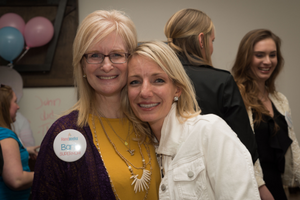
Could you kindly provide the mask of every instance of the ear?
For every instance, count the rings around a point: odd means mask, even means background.
[[[180,87],[176,86],[175,96],[177,96],[179,98],[181,95],[182,89]]]
[[[198,36],[199,45],[202,50],[204,46],[203,47],[204,39],[204,34],[201,32]]]

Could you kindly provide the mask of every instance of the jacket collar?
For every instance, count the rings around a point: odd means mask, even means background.
[[[173,156],[176,154],[177,150],[182,142],[184,138],[185,128],[185,123],[181,123],[178,119],[176,115],[176,109],[177,103],[173,103],[173,104],[170,111],[166,117],[165,117],[161,132],[161,136],[160,140],[159,145],[156,150],[156,153],[166,155]]]

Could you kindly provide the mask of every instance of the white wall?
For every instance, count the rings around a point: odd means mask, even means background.
[[[165,24],[172,14],[181,9],[186,8],[194,8],[199,9],[205,12],[210,16],[214,23],[216,28],[216,39],[214,43],[213,63],[215,67],[229,70],[234,61],[238,45],[242,37],[250,30],[260,28],[267,28],[271,30],[282,39],[282,50],[285,61],[285,67],[276,83],[277,89],[288,97],[292,111],[294,124],[298,139],[300,142],[300,124],[296,123],[300,121],[300,108],[297,104],[300,100],[300,95],[297,88],[300,84],[300,77],[299,79],[300,70],[297,57],[300,52],[300,39],[299,41],[300,29],[299,23],[300,17],[300,0],[291,0],[287,1],[281,0],[225,0],[216,0],[212,1],[206,0],[153,0],[149,1],[143,0],[111,0],[107,1],[101,0],[79,0],[79,19],[80,23],[89,13],[99,9],[116,9],[125,11],[131,17],[135,24],[137,29],[139,41],[146,41],[154,39],[162,40],[166,41],[163,31]],[[31,93],[32,89],[25,89],[24,94]],[[27,105],[27,99],[24,103],[22,99],[22,104]],[[27,112],[23,115],[30,115],[30,111]],[[38,93],[44,89],[34,91]]]

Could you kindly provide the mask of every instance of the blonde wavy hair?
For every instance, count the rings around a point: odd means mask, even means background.
[[[130,61],[138,55],[150,60],[154,61],[158,66],[160,66],[172,81],[177,88],[178,86],[181,90],[181,95],[178,100],[176,108],[176,114],[180,122],[182,122],[189,118],[196,116],[200,114],[200,109],[197,103],[196,98],[195,91],[193,86],[180,61],[173,50],[166,44],[160,41],[153,41],[151,42],[147,42],[140,45],[134,50],[129,58],[128,65],[130,69]],[[147,136],[153,139],[149,125],[137,118],[129,104],[128,93],[126,92],[122,98],[121,106],[123,111],[128,118],[132,121],[136,131],[142,134],[142,140]],[[128,91],[127,85],[124,90]]]
[[[85,64],[83,57],[87,50],[90,46],[95,44],[102,40],[110,34],[114,32],[122,38],[126,46],[125,47],[130,54],[137,45],[137,35],[135,26],[131,19],[127,16],[124,12],[115,10],[108,11],[104,10],[97,10],[90,14],[83,20],[78,29],[73,45],[73,64],[75,84],[77,87],[79,98],[78,102],[73,106],[69,112],[75,110],[79,111],[77,124],[81,127],[88,123],[89,114],[96,110],[96,100],[95,93],[94,89],[90,86],[86,78],[83,78],[83,67]]]
[[[209,42],[214,26],[209,16],[208,16],[203,12],[199,10],[193,9],[182,9],[174,14],[168,21],[165,26],[164,29],[165,36],[167,37],[169,46],[178,54],[181,54],[187,57],[188,61],[192,64],[197,65],[212,65],[210,49]],[[204,35],[203,46],[204,46],[206,57],[202,55],[198,36],[202,32]]]

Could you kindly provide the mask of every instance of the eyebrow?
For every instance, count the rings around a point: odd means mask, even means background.
[[[267,53],[264,51],[254,51],[254,53]],[[274,53],[278,51],[276,50],[272,51],[269,53]]]
[[[111,51],[110,52],[110,53],[115,52],[127,52],[125,50],[121,49],[115,49]],[[87,51],[86,54],[95,53],[99,53],[101,52],[97,50],[93,50],[91,51]]]

